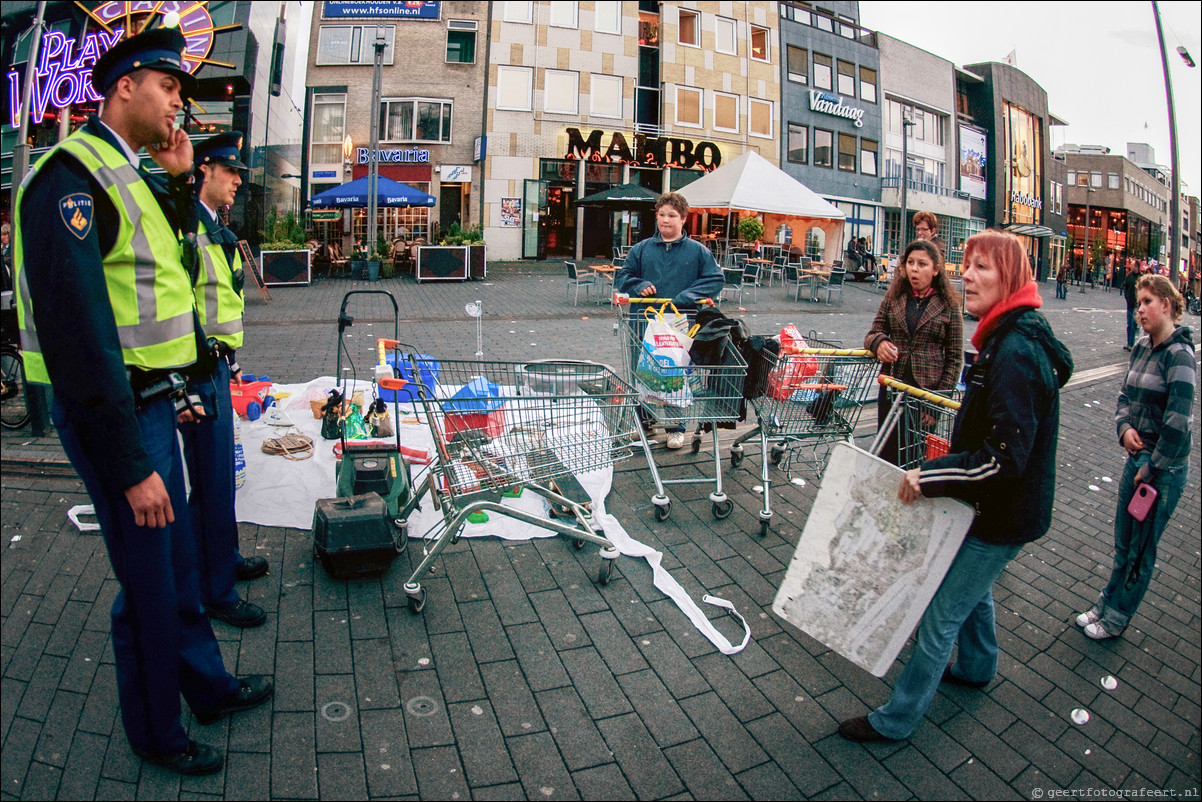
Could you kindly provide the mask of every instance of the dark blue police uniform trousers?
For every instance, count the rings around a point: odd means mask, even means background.
[[[209,713],[221,708],[239,688],[239,681],[226,671],[215,635],[199,600],[196,547],[187,513],[183,473],[173,404],[166,398],[151,402],[136,414],[153,469],[160,475],[170,495],[175,521],[164,528],[138,527],[123,490],[104,484],[97,468],[85,453],[74,423],[68,420],[60,403],[54,402],[52,414],[65,452],[82,479],[95,508],[114,572],[121,586],[112,608],[112,636],[122,720],[129,743],[135,749],[164,755],[185,750],[189,741],[181,723],[180,694],[194,711]]]
[[[188,507],[199,550],[200,565],[199,574],[201,603],[209,607],[231,607],[241,600],[235,588],[237,566],[244,560],[238,550],[238,531],[235,509],[234,441],[229,365],[225,359],[219,359],[211,380],[194,387],[208,410],[217,410],[217,420],[179,424],[191,491]]]

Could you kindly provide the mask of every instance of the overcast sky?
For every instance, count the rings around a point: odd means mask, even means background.
[[[959,65],[1002,60],[1014,49],[1018,68],[1047,90],[1050,111],[1070,125],[1052,128],[1052,148],[1064,143],[1104,145],[1125,156],[1127,142],[1145,142],[1153,146],[1158,164],[1170,164],[1169,131],[1162,65],[1151,2],[967,2],[903,3],[867,1],[860,3],[862,26],[886,33]],[[1183,44],[1196,62],[1202,59],[1202,2],[1160,2],[1176,108],[1182,191],[1189,195],[1202,196],[1202,67],[1188,68],[1174,50]]]

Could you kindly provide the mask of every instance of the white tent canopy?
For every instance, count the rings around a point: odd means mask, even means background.
[[[783,222],[794,229],[794,241],[801,245],[806,230],[819,227],[825,234],[824,261],[829,263],[841,257],[845,214],[838,208],[755,152],[750,151],[679,190],[693,210],[724,213],[743,211],[762,215],[766,231],[770,232]]]

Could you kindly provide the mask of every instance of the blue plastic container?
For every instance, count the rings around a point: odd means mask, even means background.
[[[439,364],[431,355],[417,354],[420,382],[432,398],[435,393],[439,368]],[[400,391],[395,391],[383,388],[378,388],[378,396],[387,403],[392,403],[399,396],[399,400],[404,403],[417,401],[418,391],[416,387],[408,386]],[[387,363],[397,369],[398,377],[414,384],[418,383],[412,375],[412,364],[409,354],[401,354],[399,368],[396,362],[396,354],[386,354]]]

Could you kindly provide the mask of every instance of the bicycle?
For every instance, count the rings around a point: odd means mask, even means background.
[[[26,384],[23,360],[16,334],[16,309],[5,308],[2,313],[3,317],[0,324],[3,333],[0,339],[0,425],[7,429],[19,429],[28,424],[31,418],[26,397]],[[6,291],[6,296],[12,295]]]

